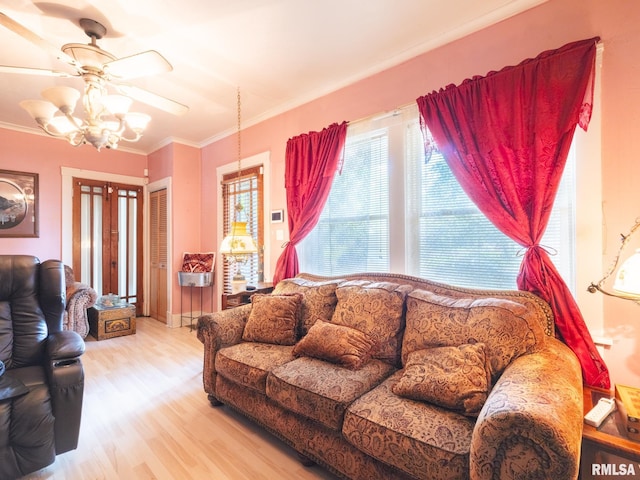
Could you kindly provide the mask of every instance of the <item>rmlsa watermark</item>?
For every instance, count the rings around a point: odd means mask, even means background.
[[[640,475],[640,464],[629,463],[627,464],[623,463],[619,464],[615,463],[605,463],[599,464],[595,463],[591,465],[591,475],[597,478],[608,476],[635,476],[637,471]]]

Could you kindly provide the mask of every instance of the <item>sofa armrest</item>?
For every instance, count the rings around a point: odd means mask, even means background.
[[[91,286],[79,282],[75,282],[66,288],[67,306],[73,301],[81,302],[84,308],[88,308],[94,305],[97,299],[97,293]]]
[[[581,365],[572,351],[565,345],[553,337],[547,337],[543,350],[516,358],[505,370],[491,392],[478,418],[472,437],[470,457],[470,473],[472,479],[521,478],[574,479],[578,477],[583,420]]]
[[[217,351],[224,347],[241,343],[243,331],[251,310],[251,305],[249,304],[214,313],[201,316],[198,320],[197,325],[197,337],[204,345],[203,383],[205,392],[209,394],[209,398],[212,403],[216,400],[215,393],[215,382],[216,378],[215,359]]]

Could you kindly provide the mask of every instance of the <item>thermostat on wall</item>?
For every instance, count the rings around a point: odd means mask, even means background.
[[[283,222],[283,215],[284,211],[282,209],[278,210],[272,210],[271,213],[271,223],[279,223]]]

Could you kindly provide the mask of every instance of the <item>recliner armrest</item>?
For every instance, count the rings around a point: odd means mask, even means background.
[[[470,457],[470,471],[472,479],[511,478],[516,472],[527,472],[528,478],[575,479],[578,475],[583,422],[582,381],[580,365],[574,353],[565,345],[553,337],[548,337],[541,351],[519,357],[508,366],[492,390],[478,418],[472,437]]]
[[[84,386],[84,372],[81,357],[85,350],[84,340],[75,331],[62,331],[51,334],[47,339],[45,368],[49,381],[53,413],[56,420],[54,429],[56,454],[60,454],[77,448],[81,418]]]
[[[50,334],[47,340],[46,353],[48,360],[59,360],[79,357],[85,353],[85,345],[84,341],[80,335],[73,331],[62,331]]]

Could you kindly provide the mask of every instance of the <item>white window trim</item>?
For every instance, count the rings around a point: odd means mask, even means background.
[[[577,127],[574,143],[579,161],[576,167],[576,279],[576,301],[581,311],[586,324],[596,344],[609,345],[611,340],[602,337],[604,329],[604,308],[603,295],[589,293],[586,288],[594,281],[598,281],[603,275],[602,257],[605,252],[604,238],[605,230],[602,198],[602,158],[601,133],[602,129],[601,96],[601,75],[604,46],[601,41],[596,48],[596,65],[593,106],[593,113],[586,133]]]

